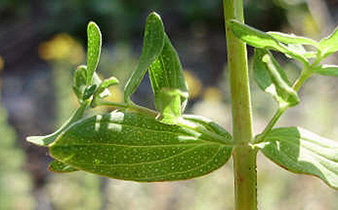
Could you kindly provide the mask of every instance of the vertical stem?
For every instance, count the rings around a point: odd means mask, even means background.
[[[238,146],[235,147],[233,152],[235,183],[235,206],[237,210],[253,210],[257,209],[257,193],[256,186],[257,182],[256,159],[257,151],[250,146],[250,142],[252,141],[252,120],[250,96],[247,61],[247,55],[245,43],[236,38],[235,36],[226,25],[228,65],[230,72],[230,78],[232,106],[233,130],[233,135],[234,141]],[[244,22],[243,7],[243,0],[223,0],[225,23],[232,19],[236,19],[241,22]]]

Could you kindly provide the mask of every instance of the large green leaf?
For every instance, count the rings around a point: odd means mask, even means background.
[[[326,139],[304,129],[295,127],[288,127],[286,128],[277,128],[272,130],[265,138],[266,144],[263,146],[262,151],[268,158],[282,167],[293,172],[307,174],[316,176],[320,178],[331,187],[338,189],[338,142]]]
[[[129,79],[125,87],[124,94],[124,98],[127,103],[130,97],[135,91],[141,82],[148,68],[155,60],[161,52],[164,45],[164,35],[165,37],[164,27],[161,19],[159,15],[153,12],[147,16],[144,38],[142,51],[138,66]]]
[[[99,28],[94,22],[90,22],[88,25],[87,30],[88,41],[87,54],[87,85],[91,85],[92,83],[93,75],[96,70],[99,61],[101,50],[102,42],[102,38],[101,33]]]
[[[267,32],[267,34],[268,34],[280,42],[287,44],[296,44],[307,45],[311,45],[315,47],[318,47],[318,42],[312,39],[306,37],[298,36],[297,36],[293,34],[287,34],[279,32]]]
[[[191,129],[189,123],[196,125],[194,122],[190,122],[183,126],[164,124],[150,116],[135,113],[121,112],[117,111],[109,114],[95,116],[81,121],[75,124],[60,136],[55,143],[50,146],[51,155],[56,159],[70,166],[93,173],[118,179],[150,182],[153,181],[162,181],[188,179],[204,175],[213,171],[225,164],[230,157],[232,148],[230,136],[214,132],[214,136],[209,135],[208,132],[198,131]]]
[[[242,23],[236,20],[231,20],[231,21],[227,23],[233,33],[240,39],[250,45],[256,48],[269,49],[281,52],[285,54],[290,57],[297,59],[303,62],[304,63],[308,63],[308,62],[305,57],[292,49],[289,48],[281,43],[271,35],[267,33],[261,31]]]
[[[163,122],[175,124],[183,111],[187,103],[188,95],[188,91],[186,83],[184,77],[181,64],[178,55],[176,51],[170,42],[169,38],[165,35],[165,43],[163,48],[159,56],[149,68],[149,75],[154,95],[156,109],[160,112],[163,118]]]
[[[333,76],[338,77],[338,66],[336,65],[321,65],[314,69],[314,72],[324,76]]]
[[[285,105],[290,106],[294,106],[299,103],[298,93],[290,87],[290,83],[286,75],[278,63],[268,51],[263,49],[255,49],[254,60],[254,76],[255,80],[261,89],[266,92],[272,95],[281,106]]]
[[[319,42],[319,49],[323,58],[328,56],[338,51],[338,26],[331,35],[323,39]]]
[[[31,136],[27,137],[27,141],[40,146],[47,146],[54,142],[58,136],[75,122],[81,119],[86,108],[87,108],[87,104],[85,103],[83,104],[81,104],[71,116],[58,130],[51,134],[43,136]]]

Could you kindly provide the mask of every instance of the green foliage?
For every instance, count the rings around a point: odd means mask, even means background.
[[[294,106],[298,104],[299,100],[297,92],[290,86],[290,83],[286,75],[275,59],[273,57],[267,50],[259,49],[255,49],[254,62],[254,77],[257,83],[262,90],[266,92],[271,94],[276,100],[279,104],[279,106]]]
[[[322,59],[338,50],[336,31],[329,37],[317,42],[309,38],[275,32],[262,32],[233,19],[227,23],[233,33],[241,40],[255,47],[254,66],[254,78],[261,89],[274,97],[278,103],[278,109],[264,130],[246,145],[237,145],[227,131],[212,121],[203,117],[183,114],[189,96],[179,57],[165,32],[161,17],[153,12],[147,17],[142,51],[138,65],[126,84],[124,92],[124,104],[104,100],[110,93],[107,88],[118,83],[116,77],[101,80],[96,72],[99,60],[102,42],[101,33],[97,25],[91,21],[88,26],[88,47],[87,66],[81,66],[75,71],[73,89],[80,104],[79,108],[59,130],[48,136],[30,137],[26,140],[41,146],[48,146],[51,154],[55,159],[50,165],[49,170],[56,172],[71,172],[81,170],[112,178],[145,182],[178,180],[198,177],[209,173],[224,165],[229,159],[234,147],[238,150],[248,148],[256,155],[256,149],[261,151],[271,160],[292,172],[316,175],[333,188],[338,188],[337,153],[338,143],[322,138],[308,131],[296,127],[272,129],[287,108],[297,105],[300,101],[297,92],[307,79],[315,73],[331,76],[338,76],[338,66],[321,64]],[[150,110],[132,103],[131,98],[148,70],[157,111]],[[281,52],[286,56],[300,61],[304,66],[299,78],[294,81],[290,81],[270,50]],[[110,105],[118,109],[113,112],[82,119],[85,111],[100,105]]]
[[[161,52],[164,45],[164,27],[159,15],[155,13],[151,13],[147,18],[146,22],[146,26],[144,36],[144,41],[141,55],[139,63],[137,67],[136,71],[134,71],[127,83],[125,87],[124,96],[126,102],[130,100],[130,97],[135,91],[141,82],[146,72],[149,67],[155,60]]]
[[[203,175],[208,173],[220,167],[230,158],[232,148],[228,146],[230,140],[228,136],[221,136],[217,139],[210,138],[207,134],[198,132],[185,126],[170,125],[164,124],[148,116],[141,114],[124,112],[113,112],[113,113],[102,115],[97,115],[74,124],[70,129],[59,137],[57,141],[50,146],[51,155],[56,159],[80,169],[101,175],[119,179],[141,181],[157,181],[187,179]]]
[[[102,38],[101,33],[98,26],[93,22],[89,22],[87,30],[88,42],[87,61],[87,77],[86,75],[87,81],[87,85],[90,85],[92,82],[93,75],[97,67],[99,61],[101,50],[102,42]]]
[[[286,169],[296,173],[302,173],[320,177],[323,181],[333,188],[338,189],[338,142],[326,139],[304,129],[295,127],[289,127],[287,128],[278,128],[271,130],[265,139],[266,144],[263,145],[262,151],[269,159]]]

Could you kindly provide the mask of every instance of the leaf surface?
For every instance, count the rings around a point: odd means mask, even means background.
[[[169,181],[193,178],[207,174],[215,170],[225,164],[230,157],[232,148],[229,144],[229,136],[216,135],[223,138],[216,139],[202,133],[181,126],[165,124],[158,121],[151,117],[141,114],[124,112],[114,112],[109,114],[95,116],[81,121],[75,124],[59,137],[55,143],[50,146],[51,155],[58,160],[73,167],[100,175],[118,179],[148,182],[157,181]]]
[[[262,150],[263,154],[271,160],[282,167],[292,172],[313,175],[318,177],[331,187],[338,189],[338,142],[324,138],[304,129],[295,127],[288,127],[284,128],[277,128],[272,130],[265,138],[266,143]]]
[[[312,39],[306,37],[298,36],[297,36],[293,34],[287,34],[279,32],[268,32],[266,33],[270,35],[274,38],[280,42],[287,44],[296,44],[307,45],[311,45],[315,47],[318,47],[319,43],[316,41]]]
[[[93,75],[97,68],[100,56],[102,43],[102,36],[99,28],[94,22],[90,22],[88,25],[87,30],[88,41],[87,54],[87,86],[91,85],[92,83]]]
[[[272,95],[280,105],[286,104],[289,106],[294,106],[299,103],[298,93],[290,87],[290,83],[285,73],[273,57],[267,50],[259,49],[255,49],[254,62],[254,76],[255,80],[261,89],[266,92]]]
[[[164,27],[162,21],[159,15],[153,12],[147,16],[145,31],[143,45],[141,56],[137,68],[133,73],[129,79],[125,87],[124,94],[124,98],[127,103],[130,97],[135,91],[141,82],[148,68],[155,60],[161,52],[164,45],[164,34],[165,36]]]
[[[187,103],[188,97],[188,89],[184,77],[182,67],[178,55],[176,51],[170,42],[169,38],[165,35],[165,41],[164,46],[159,56],[149,68],[149,75],[152,87],[154,94],[155,105],[157,110],[161,113],[164,122],[176,124],[177,118],[181,117],[181,114],[184,110]]]
[[[236,20],[231,20],[228,24],[233,33],[240,39],[250,45],[256,48],[269,49],[281,52],[288,56],[301,61],[304,63],[308,63],[308,62],[305,57],[292,49],[290,49],[286,46],[281,43],[276,39],[272,36],[267,33],[264,32],[256,29],[240,22]]]
[[[338,51],[338,26],[331,35],[323,39],[319,42],[319,49],[321,52],[322,57],[324,58]]]
[[[338,66],[336,65],[324,65],[326,64],[322,65],[315,69],[314,72],[324,76],[333,76],[338,77]]]

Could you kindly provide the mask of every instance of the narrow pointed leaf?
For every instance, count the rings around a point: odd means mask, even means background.
[[[72,115],[58,130],[51,134],[43,136],[31,136],[27,137],[27,141],[34,144],[41,146],[47,146],[55,141],[58,136],[69,127],[70,127],[70,125],[77,121],[81,119],[85,110],[87,106],[87,104],[81,104],[79,108],[77,108],[75,112]]]
[[[261,89],[266,92],[272,95],[280,105],[288,104],[289,106],[293,106],[299,103],[298,93],[290,87],[290,83],[286,75],[277,62],[273,57],[267,50],[259,49],[255,49],[254,62],[254,76],[255,80]]]
[[[207,174],[215,170],[225,164],[231,155],[232,146],[227,145],[228,141],[226,137],[216,140],[213,138],[209,138],[203,134],[187,128],[175,125],[170,125],[162,123],[149,116],[135,113],[114,112],[109,114],[95,116],[81,121],[75,124],[59,137],[55,143],[50,146],[51,155],[56,159],[64,163],[79,169],[100,175],[118,179],[149,182],[156,181],[169,181],[193,178]]]
[[[83,99],[84,92],[86,88],[87,84],[86,82],[87,70],[86,66],[82,66],[84,65],[78,67],[74,74],[73,88],[74,92],[79,100],[81,102]]]
[[[130,96],[133,94],[141,82],[148,68],[155,60],[161,52],[164,44],[164,27],[161,19],[159,15],[154,12],[147,16],[145,31],[142,51],[138,66],[128,81],[125,87],[124,94],[124,98],[126,102],[129,101]]]
[[[168,123],[176,123],[177,118],[181,117],[181,114],[184,110],[187,103],[188,97],[188,89],[184,77],[182,67],[178,55],[176,51],[170,42],[169,38],[165,35],[165,43],[163,48],[159,56],[149,68],[149,75],[154,95],[156,109],[161,113],[164,118],[164,121]]]
[[[102,38],[101,33],[99,28],[94,22],[90,22],[88,25],[87,30],[88,41],[87,58],[87,85],[91,85],[92,83],[93,75],[97,68],[100,56],[102,43]]]
[[[333,76],[338,77],[338,66],[334,65],[322,65],[320,66],[314,70],[314,72],[324,76]]]
[[[304,129],[295,127],[289,127],[285,128],[277,128],[272,130],[265,138],[266,143],[262,150],[263,154],[271,160],[282,167],[292,172],[313,175],[318,177],[331,187],[338,189],[338,142],[326,139]]]
[[[319,43],[316,41],[312,39],[306,37],[298,36],[297,36],[293,34],[287,34],[279,32],[267,32],[267,34],[268,34],[280,42],[287,44],[296,44],[307,45],[311,45],[315,47],[318,47]]]
[[[323,39],[319,42],[319,49],[321,52],[322,57],[324,58],[338,51],[338,26],[331,35]]]
[[[54,172],[59,173],[63,173],[79,171],[79,170],[71,166],[59,161],[55,160],[53,160],[49,165],[48,170]]]
[[[300,54],[296,51],[294,51],[281,43],[276,39],[272,36],[266,33],[249,26],[245,24],[243,24],[236,20],[231,20],[228,24],[232,32],[240,39],[250,45],[256,48],[269,49],[281,52],[288,56],[301,61],[304,63],[308,63],[308,62],[304,56]]]

